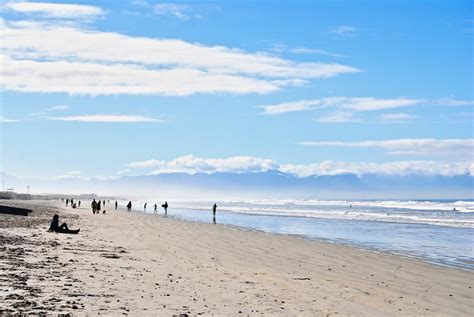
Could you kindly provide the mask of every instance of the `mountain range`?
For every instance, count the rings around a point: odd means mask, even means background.
[[[474,199],[474,177],[469,174],[451,176],[410,174],[406,175],[372,174],[357,175],[353,174],[329,175],[318,175],[306,177],[300,177],[278,171],[266,171],[268,172],[228,173],[217,172],[212,174],[202,173],[191,174],[183,173],[165,173],[154,175],[126,176],[110,179],[87,179],[76,177],[72,177],[55,180],[21,179],[4,174],[0,174],[5,184],[5,188],[13,188],[18,192],[26,192],[28,185],[32,193],[54,193],[67,194],[96,193],[100,195],[109,195],[139,198],[150,197],[202,199],[224,198],[264,197],[324,199]]]

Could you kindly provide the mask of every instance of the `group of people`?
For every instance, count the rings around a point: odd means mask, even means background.
[[[80,207],[81,203],[80,199],[77,203],[75,203],[73,198],[69,199],[66,199],[66,205],[67,207],[70,203],[71,208],[75,209]],[[63,201],[65,200],[63,199],[62,199]]]
[[[91,207],[94,215],[95,213],[99,214],[103,206],[104,208],[106,204],[106,201],[104,200],[101,201],[101,200],[96,201],[94,198],[92,202],[91,203]],[[106,212],[105,208],[102,212],[104,215]],[[108,202],[110,202],[109,199]],[[117,205],[117,202],[116,203]]]
[[[164,209],[164,215],[167,215],[168,203],[166,200],[165,203],[160,206]],[[126,206],[128,211],[130,212],[132,208],[132,203],[130,200]],[[154,207],[154,213],[156,214],[158,211],[158,206],[155,202]],[[146,212],[148,203],[144,203],[143,207],[145,212]],[[116,204],[116,208],[117,210],[117,206]],[[116,203],[117,205],[117,202]]]
[[[80,229],[73,230],[69,229],[66,223],[59,225],[59,217],[56,213],[50,222],[50,226],[48,231],[53,232],[64,233],[75,234],[79,233]],[[99,214],[102,206],[105,206],[106,200],[97,200],[93,199],[91,206],[93,214]],[[70,199],[66,199],[66,207],[70,203],[73,208],[80,207],[81,201],[78,201],[77,206],[72,198]],[[217,204],[215,203],[212,208],[213,218],[213,223],[216,224],[216,218]],[[166,200],[165,203],[161,205],[164,210],[164,215],[167,216],[168,203]],[[126,206],[128,211],[130,212],[132,208],[132,203],[130,200]],[[154,207],[154,213],[157,214],[157,205],[155,202]],[[119,202],[115,201],[115,210],[117,210]],[[147,202],[144,205],[144,210],[146,213]],[[103,210],[104,215],[107,211]]]

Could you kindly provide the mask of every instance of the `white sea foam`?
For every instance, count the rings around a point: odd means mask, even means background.
[[[474,228],[474,201],[399,201],[395,200],[385,201],[378,201],[304,200],[256,200],[252,201],[218,201],[219,210],[240,213],[262,215],[295,216],[328,219],[374,221],[404,223],[428,224],[433,225],[456,227]],[[200,201],[175,202],[177,208],[200,210],[209,210],[212,202]]]

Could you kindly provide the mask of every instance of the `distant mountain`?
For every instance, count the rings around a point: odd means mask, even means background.
[[[31,186],[32,193],[92,193],[112,195],[127,197],[169,197],[192,198],[233,197],[286,197],[290,198],[351,199],[385,198],[390,199],[411,199],[474,198],[474,177],[468,174],[455,176],[427,175],[413,174],[402,176],[383,174],[367,174],[360,176],[353,174],[311,176],[302,178],[278,171],[269,171],[258,173],[215,173],[211,174],[201,173],[194,174],[180,173],[166,173],[155,175],[129,176],[106,180],[87,180],[76,178],[71,178],[59,180],[19,180],[15,178],[8,178],[9,187],[17,186],[26,189],[27,184]]]

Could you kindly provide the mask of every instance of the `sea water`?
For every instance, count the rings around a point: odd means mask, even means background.
[[[346,244],[369,250],[387,252],[409,257],[416,257],[435,264],[448,266],[470,271],[474,271],[474,201],[458,201],[452,200],[432,201],[338,201],[302,200],[269,200],[250,201],[169,201],[168,216],[191,221],[213,223],[212,210],[213,203],[218,204],[216,223],[278,234],[294,235],[304,238]],[[143,210],[143,202],[135,202],[136,210]],[[153,212],[154,202],[148,202],[147,212]],[[158,211],[162,214],[161,202]]]

